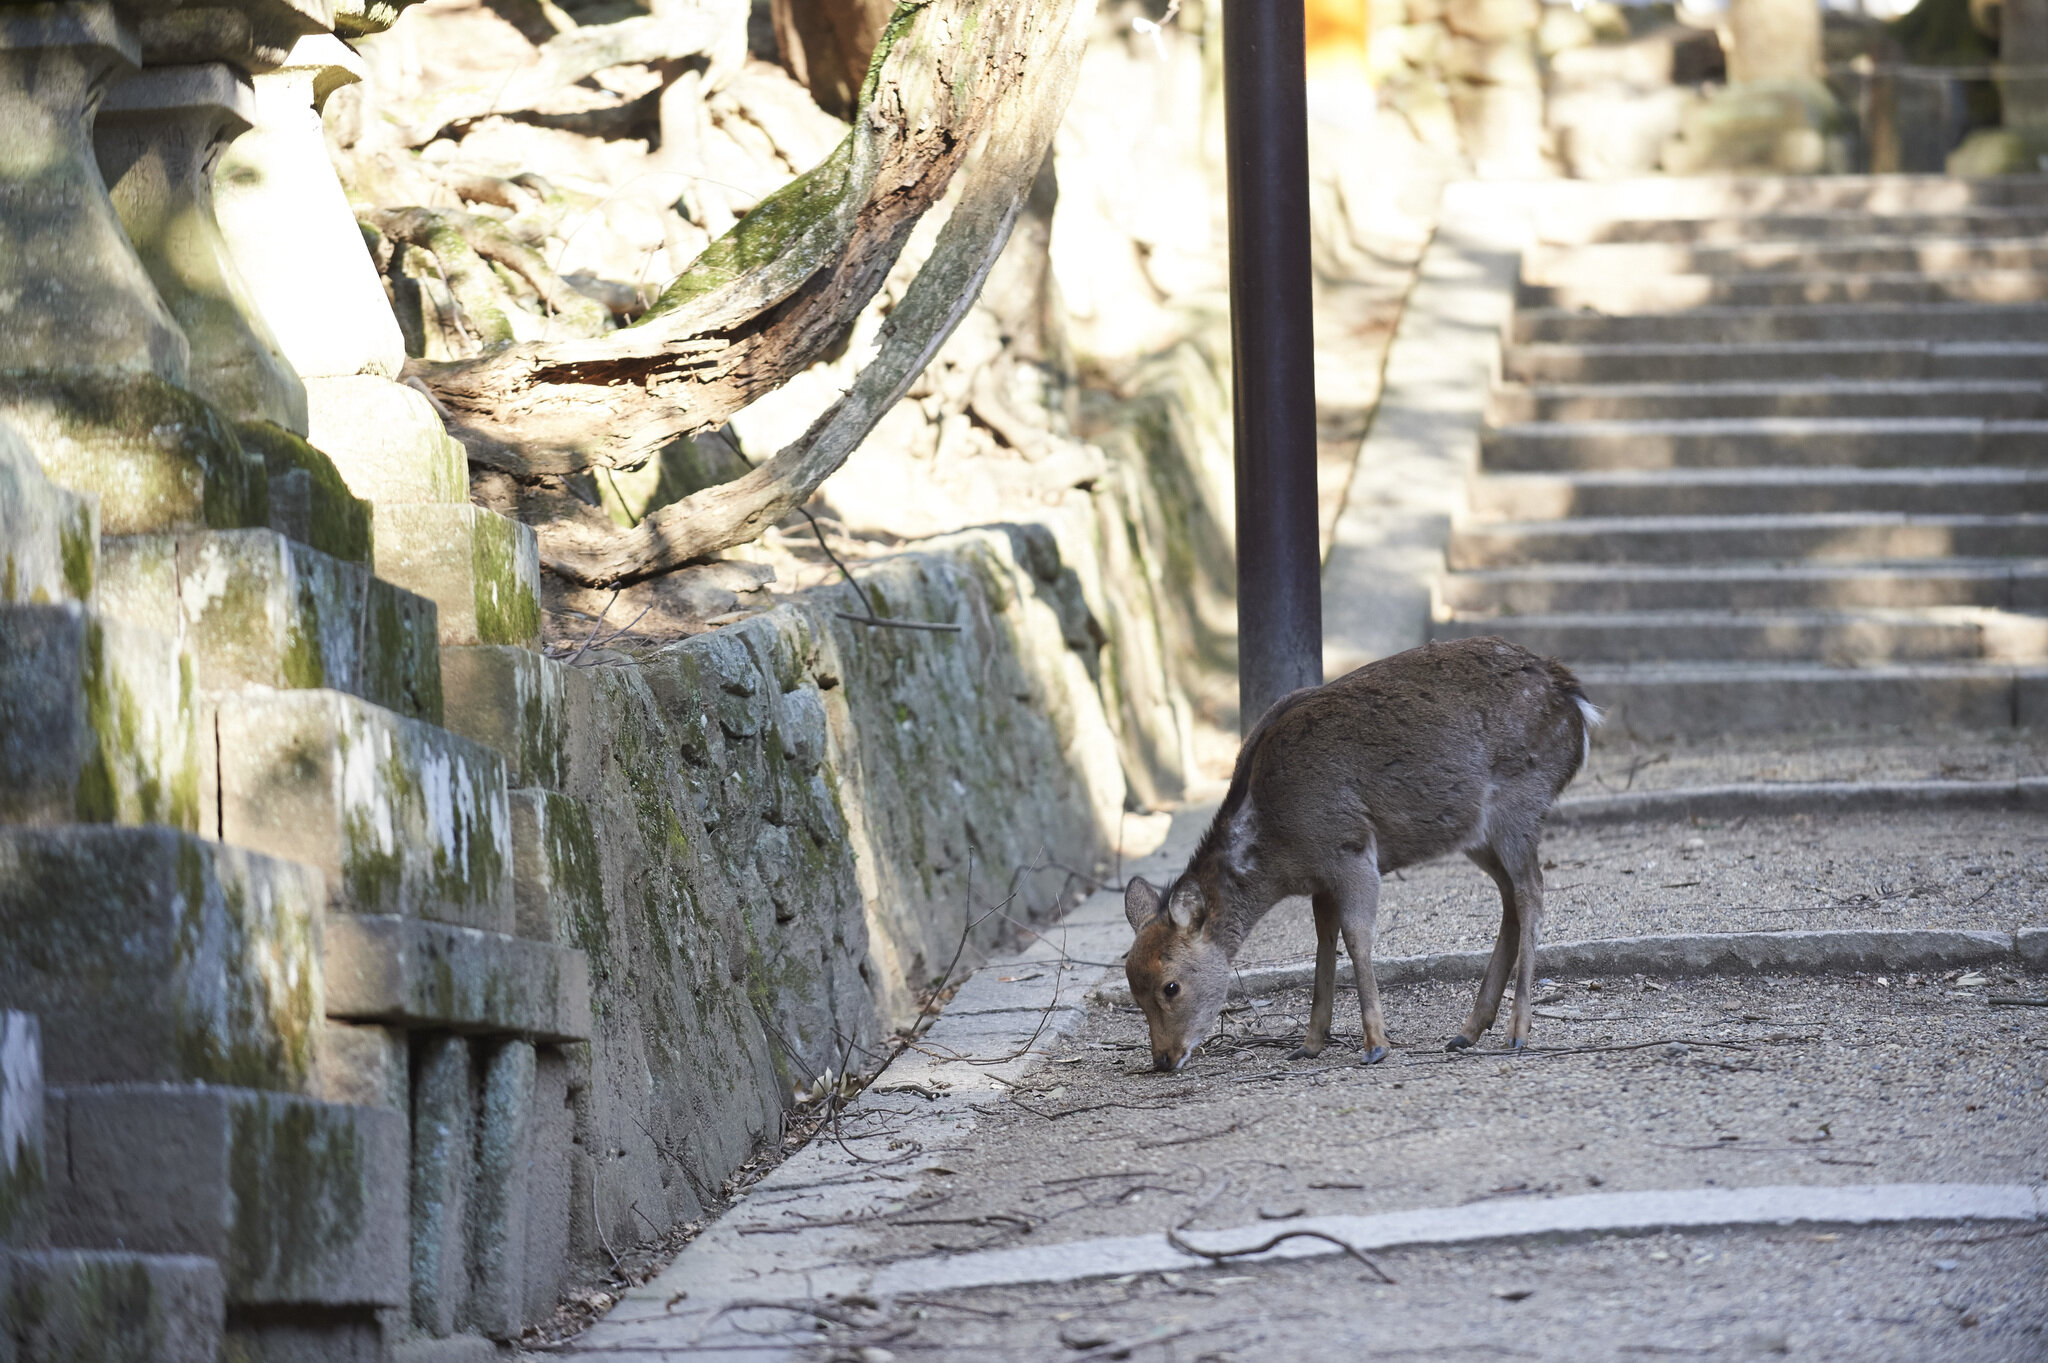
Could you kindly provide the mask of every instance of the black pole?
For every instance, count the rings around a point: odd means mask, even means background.
[[[1222,33],[1229,214],[1230,295],[1233,355],[1241,731],[1247,732],[1271,704],[1290,691],[1322,681],[1322,639],[1316,483],[1316,426],[1310,258],[1303,0],[1224,0]]]

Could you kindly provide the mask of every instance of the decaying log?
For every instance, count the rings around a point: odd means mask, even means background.
[[[443,276],[465,313],[473,313],[476,298],[493,299],[487,278],[470,276],[482,273],[481,261],[495,262],[525,279],[558,317],[564,337],[595,337],[605,333],[610,312],[605,304],[578,291],[548,267],[540,253],[513,236],[504,225],[490,219],[455,210],[412,208],[367,211],[359,216],[387,236],[430,251],[442,265]],[[497,341],[497,336],[478,326],[486,345]],[[510,339],[509,324],[499,317],[506,341]]]
[[[517,344],[465,363],[414,366],[447,408],[474,462],[519,474],[566,474],[595,467],[636,468],[674,437],[716,428],[746,404],[806,368],[835,345],[883,284],[916,222],[940,200],[971,149],[979,152],[937,249],[889,320],[880,352],[851,389],[801,440],[737,482],[700,492],[601,544],[586,530],[543,535],[544,551],[555,568],[583,582],[608,583],[650,574],[753,538],[805,500],[911,384],[965,313],[1002,245],[1067,104],[1095,0],[910,0],[899,7],[881,41],[854,129],[829,158],[770,198],[705,252],[638,323],[597,340]]]

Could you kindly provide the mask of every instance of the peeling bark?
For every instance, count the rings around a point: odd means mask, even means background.
[[[640,322],[597,340],[516,344],[471,361],[413,367],[450,411],[454,430],[476,463],[523,475],[637,467],[674,437],[712,429],[831,350],[881,287],[915,224],[941,198],[972,147],[984,144],[969,186],[937,252],[892,321],[881,357],[801,445],[846,446],[830,463],[835,468],[889,404],[857,418],[880,396],[908,385],[964,313],[996,253],[1066,106],[1095,0],[906,0],[883,33],[854,130],[825,161],[761,204],[672,284]],[[661,550],[658,561],[672,564],[750,539],[780,516],[764,504],[732,517],[733,492],[711,507],[703,493],[664,513],[658,537],[691,551]],[[570,575],[608,582],[661,569],[611,551]],[[741,483],[792,467],[787,450]],[[566,571],[597,548],[582,545],[560,561]],[[705,531],[681,532],[693,514],[705,517]],[[895,369],[917,355],[916,365],[897,383]],[[942,307],[929,296],[950,288]]]

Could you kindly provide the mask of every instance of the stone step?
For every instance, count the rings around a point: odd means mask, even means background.
[[[1617,611],[1738,610],[1766,611],[1969,606],[2028,612],[2048,612],[2048,560],[1950,560],[1912,564],[1817,563],[1803,564],[1606,565],[1562,564],[1449,574],[1439,579],[1436,592],[1443,612],[1464,616],[1505,618],[1520,615]]]
[[[345,561],[367,563],[373,558],[371,503],[354,495],[331,459],[300,436],[268,421],[240,422],[235,429],[245,448],[261,456],[266,464],[269,490],[269,526],[301,543]]]
[[[1851,511],[1953,516],[2048,513],[2048,470],[1971,466],[1919,469],[1791,468],[1621,470],[1583,473],[1501,473],[1471,479],[1468,503],[1474,518],[1528,521],[1584,517],[1808,515]]]
[[[1976,516],[1931,516],[1875,512],[1838,512],[1806,515],[1586,517],[1563,520],[1467,524],[1454,528],[1447,550],[1447,565],[1454,571],[1554,562],[1621,563],[1703,563],[1724,560],[1926,560],[1952,557],[2048,557],[2048,515]]]
[[[2037,203],[2020,205],[1979,205],[1935,210],[1910,209],[1878,214],[1859,209],[1773,211],[1700,217],[1657,216],[1617,219],[1591,226],[1584,236],[1573,239],[1591,244],[1635,242],[1729,244],[1762,241],[1822,241],[1895,237],[1909,241],[1939,237],[2003,238],[2048,236],[2048,207]]]
[[[1768,213],[1861,212],[1868,214],[1952,212],[1981,207],[2048,205],[2048,176],[1968,178],[1921,174],[1868,174],[1808,176],[1660,176],[1605,182],[1557,182],[1539,209],[1544,239],[1578,239],[1591,226],[1622,219],[1709,218]]]
[[[315,1082],[314,1046],[323,1015],[317,926],[327,895],[319,872],[169,829],[74,825],[56,828],[0,827],[0,1000],[35,1011],[42,1020],[46,1074],[57,1084],[158,1081],[311,1092]]]
[[[199,820],[200,764],[194,679],[191,658],[174,639],[77,604],[0,606],[0,820],[33,824],[103,823],[160,824],[196,831]]]
[[[1789,612],[1743,613],[1694,611],[1585,613],[1483,619],[1463,618],[1435,623],[1431,634],[1438,639],[1495,635],[1576,664],[1675,661],[1812,661],[1840,665],[1876,663],[1983,661],[2041,664],[2048,661],[2048,617],[1952,608],[1917,612]]]
[[[1821,341],[1760,344],[1718,344],[1517,345],[1505,348],[1501,364],[1506,380],[1527,383],[1711,383],[1731,381],[1858,380],[2038,380],[2048,364],[2048,342]]]
[[[2048,416],[2048,380],[2004,379],[1996,380],[1935,380],[1774,382],[1502,385],[1489,398],[1487,420],[1494,425],[1557,421],[1725,419],[1747,417],[1964,417],[1986,419],[2040,419]]]
[[[1963,303],[2020,304],[2048,301],[2048,270],[2000,269],[1962,272],[1926,273],[1917,271],[1732,274],[1679,274],[1568,276],[1558,283],[1521,285],[1516,300],[1518,309],[1574,309],[1609,314],[1660,314],[1707,307],[1786,307],[1857,304],[1880,305]]]
[[[97,494],[102,533],[125,534],[207,527],[226,528],[267,525],[269,517],[267,470],[262,457],[246,452],[226,418],[200,398],[151,374],[80,373],[60,375],[43,374],[0,378],[0,416],[21,434],[51,480],[75,491]]]
[[[89,600],[98,576],[97,499],[63,488],[49,479],[23,439],[0,419],[0,605]]]
[[[367,565],[335,558],[271,529],[247,529],[105,539],[101,603],[110,615],[160,628],[176,625],[192,655],[202,689],[220,691],[250,684],[281,689],[326,687],[354,695],[407,716],[438,723],[442,716],[441,668],[435,603],[375,576]]]
[[[222,1356],[225,1296],[221,1270],[211,1259],[185,1255],[149,1255],[117,1250],[0,1250],[0,1300],[8,1334],[0,1343],[0,1358],[30,1363],[42,1360],[90,1360],[94,1363],[217,1363]]]
[[[569,722],[573,696],[587,696],[588,674],[528,648],[505,645],[444,648],[441,655],[447,706],[447,728],[497,751],[506,760],[511,786],[560,790],[566,785],[570,743]]]
[[[506,644],[537,648],[539,639],[539,561],[537,540],[531,527],[470,503],[377,503],[376,508],[376,575],[432,600],[438,608],[441,643],[451,646]]]
[[[1975,304],[1877,305],[1828,304],[1802,307],[1702,307],[1676,313],[1612,316],[1561,309],[1518,309],[1509,332],[1515,343],[1614,344],[1635,342],[1732,344],[1838,340],[2027,341],[2048,337],[2048,307],[2024,304],[2009,306]]]
[[[535,1042],[560,1043],[589,1040],[592,1026],[588,964],[585,952],[549,942],[396,916],[343,914],[327,919],[323,949],[329,1015],[347,1021],[494,1035],[516,1035]]]
[[[1992,465],[2029,470],[2048,466],[2048,421],[1986,421],[1958,418],[1735,418],[1718,420],[1634,421],[1526,424],[1483,431],[1480,457],[1487,472],[1784,466],[1789,465],[1881,468]]]
[[[1959,238],[1907,241],[1889,236],[1827,242],[1756,242],[1733,245],[1654,243],[1532,248],[1523,257],[1520,278],[1531,285],[1555,285],[1601,279],[1651,280],[1658,276],[1803,276],[1819,274],[1965,274],[1983,271],[2037,271],[2048,264],[2048,238],[1999,239]]]
[[[513,923],[512,852],[505,763],[496,753],[448,731],[333,690],[276,691],[253,688],[208,696],[218,757],[210,784],[222,840],[322,870],[331,907],[340,913],[401,914],[500,932]]]
[[[407,1181],[408,1141],[405,1116],[385,1109],[326,1103],[300,1096],[212,1085],[124,1084],[49,1089],[51,1237],[60,1245],[115,1245],[143,1253],[204,1256],[220,1265],[228,1307],[396,1307],[407,1302]]]
[[[1672,663],[1631,665],[1594,664],[1575,669],[1590,699],[1607,710],[1608,722],[1622,731],[1644,737],[1700,736],[1849,727],[1991,730],[2048,723],[2048,668],[1985,663],[1930,663],[1840,667],[1809,663]]]

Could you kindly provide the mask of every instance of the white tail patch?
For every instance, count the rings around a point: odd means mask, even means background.
[[[1604,723],[1604,711],[1583,696],[1574,696],[1574,700],[1584,720],[1582,731],[1582,766],[1590,760],[1590,737],[1592,729],[1599,727]]]

